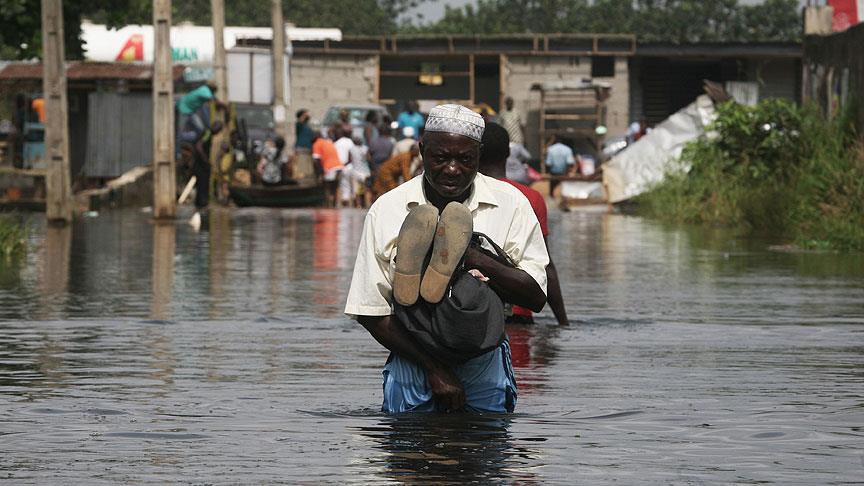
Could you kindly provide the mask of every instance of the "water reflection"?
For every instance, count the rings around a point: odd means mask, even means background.
[[[154,223],[153,230],[152,284],[152,295],[151,318],[158,320],[168,320],[171,301],[173,293],[176,228],[174,222]]]
[[[509,431],[512,419],[502,416],[437,415],[419,414],[402,414],[383,418],[373,425],[353,428],[357,433],[371,442],[371,448],[382,454],[359,459],[364,469],[369,468],[381,471],[377,474],[383,479],[405,484],[460,484],[470,482],[484,483],[505,481],[510,482],[532,481],[536,479],[529,468],[523,466],[537,460],[537,452],[529,448],[517,446]]]
[[[226,279],[228,275],[228,258],[233,248],[231,212],[219,209],[209,211],[208,217],[209,241],[209,274],[210,294],[213,303],[224,302],[230,289],[231,285]],[[220,318],[221,312],[217,305],[211,305],[208,314],[210,318]]]
[[[860,341],[864,328],[864,273],[860,256],[793,254],[768,251],[768,243],[718,232],[666,227],[641,219],[585,212],[551,213],[552,249],[563,282],[565,302],[578,325],[559,329],[548,309],[537,316],[538,326],[508,326],[520,395],[516,414],[506,417],[345,415],[343,410],[377,410],[381,402],[381,366],[387,354],[364,329],[341,314],[363,221],[363,211],[214,209],[206,220],[208,231],[194,232],[187,224],[157,226],[141,211],[117,211],[75,221],[71,228],[50,228],[40,219],[29,219],[31,251],[11,277],[0,275],[0,469],[8,483],[171,482],[305,482],[362,483],[405,482],[695,484],[768,482],[809,484],[860,483],[864,376]]]
[[[340,304],[339,295],[335,286],[337,279],[335,274],[339,269],[341,249],[339,235],[341,210],[329,209],[331,210],[316,210],[314,216],[314,222],[313,265],[314,273],[312,273],[314,302],[321,307],[318,314],[324,317],[332,317],[335,313],[334,308]]]
[[[69,279],[72,237],[72,227],[68,225],[48,225],[45,229],[45,235],[40,258],[41,263],[40,282],[40,294],[42,301],[41,308],[48,312],[63,308],[66,303],[66,298],[69,286]]]

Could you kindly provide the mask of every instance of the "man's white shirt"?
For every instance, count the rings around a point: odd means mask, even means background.
[[[360,315],[383,316],[392,314],[392,280],[395,269],[396,242],[401,225],[411,208],[419,204],[428,203],[423,190],[423,176],[419,175],[381,196],[371,207],[366,216],[345,309],[345,313],[353,317]],[[464,203],[472,213],[474,230],[488,236],[510,256],[518,267],[530,275],[546,293],[546,270],[549,260],[539,223],[526,197],[511,185],[478,173],[473,183],[470,197]]]

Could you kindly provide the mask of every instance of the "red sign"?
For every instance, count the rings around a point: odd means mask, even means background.
[[[120,50],[115,60],[116,61],[140,61],[144,59],[143,46],[144,39],[142,34],[132,34],[125,44]]]
[[[862,0],[828,0],[828,4],[833,8],[833,17],[832,26],[834,31],[836,32],[845,30],[861,21],[864,14],[864,6]]]

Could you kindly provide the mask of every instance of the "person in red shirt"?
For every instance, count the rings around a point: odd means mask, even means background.
[[[512,185],[525,195],[534,211],[540,225],[548,251],[548,235],[547,208],[543,196],[536,190],[506,178],[506,161],[509,156],[509,136],[506,130],[498,124],[493,122],[487,122],[482,139],[481,153],[479,165],[479,172],[485,175],[499,179]],[[547,267],[547,300],[559,325],[568,325],[569,322],[563,302],[557,270],[550,256],[550,261]],[[511,322],[533,323],[533,318],[530,310],[514,305]]]

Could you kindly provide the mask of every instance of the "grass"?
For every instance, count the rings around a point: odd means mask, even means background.
[[[730,103],[718,106],[718,118],[713,127],[716,137],[704,137],[686,146],[681,159],[690,165],[689,172],[669,175],[664,182],[638,198],[641,213],[670,222],[702,224],[773,235],[803,248],[848,251],[864,251],[864,150],[852,123],[853,103],[837,117],[826,121],[815,107],[809,106],[800,107],[782,100],[766,100],[752,108]]]
[[[24,255],[26,248],[25,231],[16,221],[11,218],[0,216],[0,261],[9,262]]]

